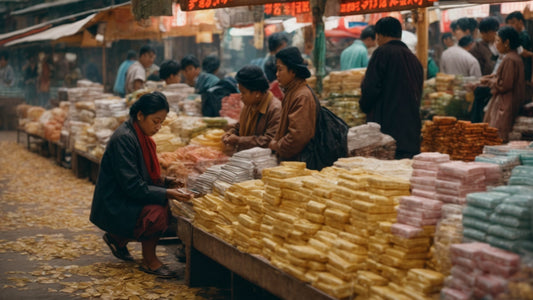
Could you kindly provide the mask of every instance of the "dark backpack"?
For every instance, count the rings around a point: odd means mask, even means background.
[[[347,137],[349,126],[339,117],[325,107],[321,106],[312,89],[308,86],[312,93],[317,107],[317,113],[315,135],[306,146],[300,155],[300,161],[306,162],[308,169],[319,170],[325,167],[332,166],[334,162],[343,157],[347,157]]]
[[[227,96],[234,93],[238,93],[238,91],[235,83],[230,80],[225,78],[221,80],[216,84],[203,93],[201,95],[202,102],[201,103],[202,111],[202,115],[206,117],[219,117],[222,104],[222,99]]]

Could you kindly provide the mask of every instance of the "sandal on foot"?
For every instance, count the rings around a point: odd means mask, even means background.
[[[103,239],[109,247],[113,255],[118,258],[125,261],[134,261],[133,257],[131,255],[128,250],[126,246],[120,247],[119,247],[115,244],[113,240],[108,234],[108,233],[103,234]]]
[[[149,274],[156,275],[157,277],[164,278],[172,278],[177,277],[177,273],[176,272],[169,269],[166,265],[162,265],[162,266],[152,271],[149,267],[141,265],[140,267],[139,265],[139,270]]]

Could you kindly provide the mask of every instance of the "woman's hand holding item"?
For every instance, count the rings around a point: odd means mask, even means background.
[[[194,194],[190,191],[186,189],[181,188],[179,189],[167,189],[167,198],[172,199],[176,199],[176,200],[184,202],[188,201],[194,197]]]
[[[234,134],[226,134],[228,135],[224,135],[222,138],[223,143],[226,144],[234,145],[238,142],[239,138],[239,137]]]
[[[164,176],[164,186],[170,188],[180,188],[184,187],[184,183],[175,177]]]

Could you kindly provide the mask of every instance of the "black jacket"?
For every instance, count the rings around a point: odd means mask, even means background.
[[[202,115],[206,117],[219,117],[222,106],[221,102],[223,98],[231,94],[239,92],[236,85],[232,80],[226,78],[221,80],[212,87],[205,92],[201,94],[202,102]]]
[[[422,66],[416,57],[402,41],[393,40],[376,49],[369,62],[364,79],[361,85],[362,95],[359,102],[361,110],[367,114],[367,121],[379,123],[383,133],[390,135],[396,140],[397,144],[396,158],[411,157],[420,152],[420,140],[421,128],[420,107],[424,76]]]
[[[133,232],[138,218],[143,207],[150,204],[167,205],[166,188],[153,185],[146,167],[143,157],[142,152],[132,121],[128,120],[119,126],[112,136],[107,146],[101,162],[100,169],[93,198],[90,217],[90,221],[103,230],[127,238],[133,238]]]

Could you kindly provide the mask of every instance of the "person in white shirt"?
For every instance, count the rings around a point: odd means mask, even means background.
[[[459,44],[446,49],[442,54],[440,66],[440,71],[447,74],[467,76],[473,76],[477,78],[481,77],[481,69],[478,61],[469,51],[473,45],[473,40],[471,36],[464,36],[459,40]]]
[[[154,48],[148,45],[144,45],[146,46],[141,47],[139,54],[139,59],[135,62],[129,67],[126,76],[125,89],[126,95],[140,89],[143,87],[147,79],[147,69],[153,65],[156,55]]]

